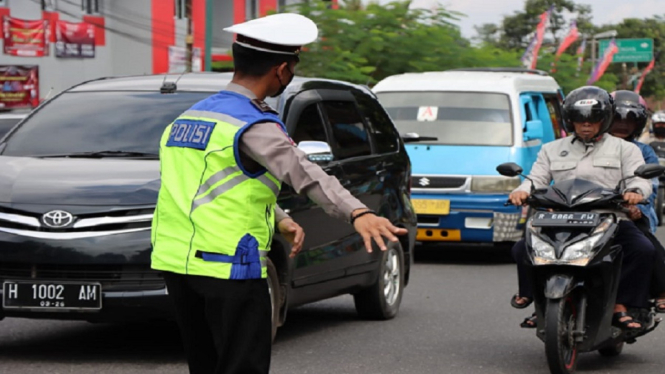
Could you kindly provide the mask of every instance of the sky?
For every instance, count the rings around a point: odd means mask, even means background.
[[[488,23],[499,23],[504,15],[511,15],[514,11],[523,9],[524,0],[413,0],[412,5],[423,5],[423,7],[429,7],[437,1],[447,9],[461,12],[467,15],[458,22],[463,36],[469,38],[477,35],[473,26]],[[592,6],[592,22],[597,25],[620,22],[623,18],[644,18],[651,17],[655,14],[665,15],[665,0],[580,0],[576,3]],[[381,0],[382,4],[390,0]]]

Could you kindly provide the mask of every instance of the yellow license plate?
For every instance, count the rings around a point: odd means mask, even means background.
[[[446,215],[450,213],[450,200],[420,199],[412,199],[412,203],[415,210],[416,214],[437,215]]]

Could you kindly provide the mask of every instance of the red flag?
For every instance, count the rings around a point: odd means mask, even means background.
[[[645,78],[647,74],[649,74],[654,67],[655,65],[655,56],[644,70],[634,91],[635,93],[639,94]]]
[[[563,40],[559,46],[556,52],[556,57],[560,56],[563,52],[579,38],[579,33],[576,25],[576,21],[571,21],[571,28],[567,36]]]
[[[550,7],[550,9],[543,13],[539,17],[540,21],[537,27],[536,32],[532,40],[524,54],[521,59],[522,63],[526,68],[535,69],[537,65],[537,56],[543,40],[546,29],[549,24],[549,20],[551,11],[554,7]]]
[[[619,50],[614,39],[612,39],[609,44],[607,49],[606,49],[603,57],[599,61],[592,73],[591,76],[587,82],[588,86],[592,84],[600,79],[609,65],[612,61],[614,56]]]

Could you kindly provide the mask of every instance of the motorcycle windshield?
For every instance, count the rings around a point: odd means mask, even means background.
[[[595,183],[581,179],[572,179],[557,183],[549,188],[548,187],[545,197],[551,202],[568,207],[576,206],[593,202],[607,196],[605,188]]]

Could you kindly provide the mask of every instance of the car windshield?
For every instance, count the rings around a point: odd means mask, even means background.
[[[379,100],[389,113],[401,134],[410,133],[416,133],[422,137],[437,137],[438,141],[424,141],[428,144],[512,146],[512,129],[509,99],[507,95],[494,93],[442,92],[385,92],[377,94]]]
[[[94,153],[110,151],[122,151],[126,153],[116,155],[132,155],[128,152],[158,154],[161,136],[166,126],[196,102],[213,94],[209,92],[180,92],[173,94],[162,94],[154,92],[127,92],[71,92],[63,94],[36,112],[19,127],[7,140],[3,155],[12,156],[46,156]],[[109,155],[114,153],[103,153]]]

